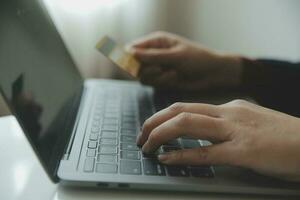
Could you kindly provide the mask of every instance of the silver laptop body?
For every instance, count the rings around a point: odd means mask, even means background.
[[[135,143],[135,139],[144,121],[155,112],[175,101],[185,101],[184,97],[179,99],[179,94],[173,94],[173,100],[163,93],[157,94],[152,88],[143,86],[136,82],[128,81],[102,80],[82,80],[62,40],[40,0],[2,0],[0,8],[0,84],[2,93],[14,114],[22,127],[27,138],[48,175],[56,183],[83,186],[91,186],[103,188],[165,190],[186,191],[240,193],[293,195],[300,194],[299,185],[285,182],[261,176],[247,170],[230,167],[204,166],[164,166],[157,162],[155,155],[143,155]],[[159,149],[160,153],[166,152],[183,148],[191,148],[209,145],[206,141],[191,140],[187,138],[180,138],[164,145]],[[217,103],[212,98],[208,103]],[[198,99],[202,103],[205,99]],[[224,101],[223,96],[220,102]]]
[[[80,110],[77,117],[77,124],[74,130],[75,137],[70,148],[60,163],[58,171],[58,176],[62,183],[81,186],[91,186],[103,188],[164,190],[230,193],[267,194],[295,195],[299,193],[299,185],[280,181],[258,175],[248,170],[231,167],[203,166],[198,166],[193,169],[189,166],[178,166],[174,167],[164,166],[158,163],[156,159],[150,155],[143,155],[139,148],[135,146],[135,136],[139,131],[143,120],[151,113],[155,112],[153,88],[143,86],[136,82],[105,80],[89,80],[85,82],[86,91],[83,97]],[[197,147],[203,145],[209,145],[208,141],[196,141],[200,144],[193,143],[186,146],[183,145],[185,139],[178,139],[181,148],[188,148],[194,145]],[[128,116],[134,116],[135,121],[134,126],[126,127]],[[98,137],[93,135],[94,120],[102,122],[99,126],[96,122],[96,127],[100,126],[99,130],[94,130],[97,131]],[[177,142],[172,142],[161,147],[159,151],[163,151],[163,147],[174,147]],[[89,146],[89,142],[97,140],[97,146]],[[90,149],[95,149],[95,154],[89,153]],[[140,113],[139,109],[149,109]],[[109,127],[111,123],[116,123],[114,127]],[[119,120],[111,122],[112,117]],[[104,92],[98,88],[106,88]],[[99,111],[100,117],[95,117]],[[220,101],[220,99],[215,99],[215,101]],[[140,116],[144,114],[147,116]]]

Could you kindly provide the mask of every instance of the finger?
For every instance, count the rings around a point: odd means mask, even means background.
[[[179,48],[175,47],[173,48],[160,48],[154,49],[156,48],[144,49],[134,49],[132,52],[132,53],[139,61],[143,63],[160,64],[171,64],[180,61],[180,57],[179,52],[180,54]]]
[[[169,165],[189,165],[193,166],[202,165],[225,165],[230,164],[230,165],[234,164],[233,159],[235,158],[234,153],[235,152],[231,150],[231,146],[230,143],[227,142],[198,148],[180,150],[158,155],[158,158],[161,163]]]
[[[137,138],[137,144],[139,145],[143,145],[154,128],[158,127],[159,125],[183,112],[192,113],[210,116],[213,117],[220,117],[221,115],[221,111],[219,107],[214,105],[207,104],[193,103],[175,103],[167,108],[160,111],[154,114],[153,116],[146,120],[144,124],[143,123],[142,131]]]
[[[215,142],[216,141],[221,142],[229,140],[226,133],[225,128],[221,119],[211,117],[203,115],[190,113],[181,113],[175,117],[165,122],[154,129],[149,135],[148,140],[143,144],[142,150],[146,153],[155,152],[157,148],[171,140],[181,137],[186,136],[190,138],[207,140]]]
[[[128,48],[130,52],[136,48],[160,48],[164,47],[161,41],[162,39],[158,37],[150,35],[151,36],[148,36],[138,39],[131,43],[127,45],[127,50]]]
[[[128,45],[129,49],[140,48],[167,48],[171,46],[172,43],[173,45],[175,39],[172,37],[175,37],[171,34],[156,32],[157,33],[153,33],[139,39],[135,40],[135,41]]]

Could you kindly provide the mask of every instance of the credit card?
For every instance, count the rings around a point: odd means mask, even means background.
[[[140,63],[134,58],[134,56],[127,52],[125,50],[122,46],[117,44],[113,39],[108,36],[104,36],[97,44],[96,47],[100,52],[115,64],[119,67],[135,77],[137,77],[139,72],[140,67]]]

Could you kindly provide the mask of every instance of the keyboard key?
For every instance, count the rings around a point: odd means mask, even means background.
[[[97,161],[101,163],[117,163],[117,155],[104,155],[98,154]]]
[[[136,108],[135,104],[127,104],[125,108],[125,106],[123,106],[122,111],[125,113],[135,113],[136,109]]]
[[[172,140],[168,142],[164,145],[168,146],[172,146],[179,147],[180,144],[179,144],[178,140]]]
[[[105,113],[105,118],[118,118],[119,116],[119,112],[116,112],[112,113]]]
[[[119,100],[115,100],[113,99],[108,102],[106,104],[105,108],[108,109],[113,109],[120,108],[120,107],[119,103],[120,104]]]
[[[123,174],[140,175],[142,173],[141,170],[141,165],[140,161],[133,161],[125,160],[121,160],[120,163],[120,173]]]
[[[169,175],[172,176],[184,177],[188,177],[189,175],[189,173],[186,167],[180,166],[167,166],[167,170]]]
[[[117,118],[108,118],[104,119],[104,120],[103,124],[108,125],[112,125],[117,126],[118,122]]]
[[[98,111],[103,109],[103,104],[102,103],[104,102],[100,101],[96,103],[95,106],[96,111]]]
[[[139,150],[139,149],[135,143],[121,143],[121,150],[126,150],[135,151]]]
[[[162,152],[165,153],[173,151],[181,150],[180,149],[179,147],[171,146],[162,146]]]
[[[122,117],[125,118],[132,118],[136,119],[136,115],[135,112],[122,112]],[[135,121],[136,123],[136,120]]]
[[[101,106],[96,106],[94,110],[94,114],[93,117],[96,118],[101,118],[102,116],[103,111],[103,107]]]
[[[134,117],[130,117],[126,116],[125,118],[123,115],[122,123],[136,123],[136,118]]]
[[[136,130],[136,124],[134,123],[122,123],[122,129],[132,130]]]
[[[96,166],[96,172],[99,173],[117,173],[117,165],[115,164],[108,164],[98,163]]]
[[[96,155],[96,149],[88,149],[87,152],[87,156],[90,157],[95,157]]]
[[[118,126],[110,125],[104,125],[103,128],[104,131],[117,131],[118,130]]]
[[[137,131],[135,130],[121,129],[121,135],[129,135],[136,136],[137,135]]]
[[[156,160],[157,156],[155,153],[142,153],[143,157],[146,158],[150,158],[154,159],[155,158]]]
[[[160,164],[159,163],[156,159],[143,159],[143,166],[145,175],[162,176],[166,175],[165,174],[165,170],[164,167]]]
[[[121,142],[131,143],[135,143],[136,142],[136,138],[137,137],[133,136],[122,135],[121,138]]]
[[[117,146],[115,146],[101,145],[103,146],[99,146],[99,154],[116,154],[117,152]]]
[[[116,131],[102,131],[101,136],[101,137],[106,138],[116,138],[118,134],[117,133]]]
[[[97,120],[94,120],[92,124],[93,128],[94,127],[100,128],[101,122]]]
[[[188,139],[182,139],[181,142],[182,146],[186,149],[188,149],[197,148],[201,146],[198,140]]]
[[[121,107],[119,107],[121,106],[117,104],[121,104],[119,103],[121,102],[115,101],[113,102],[112,102],[108,104],[107,103],[105,108],[106,112],[120,112]]]
[[[212,167],[204,166],[201,166],[197,167],[191,167],[190,170],[192,176],[197,177],[214,177],[214,174],[211,168]]]
[[[140,153],[137,151],[121,151],[121,157],[122,159],[135,160],[139,160],[140,158]]]
[[[120,105],[121,95],[110,95],[112,96],[108,96],[108,100],[106,101],[106,105],[109,107],[120,107]],[[114,91],[117,93],[119,93],[119,91]]]
[[[101,118],[103,111],[103,110],[101,106],[96,106],[94,112],[94,116],[100,116]]]
[[[123,107],[122,105],[122,109],[125,110],[130,111],[135,109],[136,107],[136,103],[132,102],[125,102]]]
[[[111,111],[106,111],[104,117],[104,119],[113,118],[114,118],[118,119],[120,115],[120,111],[118,110],[109,110]]]
[[[113,145],[117,145],[117,139],[115,138],[101,138],[100,140],[100,144]]]
[[[100,121],[101,119],[101,114],[95,113],[93,117],[93,120],[96,121]]]
[[[127,102],[122,106],[122,110],[125,111],[130,112],[135,110],[136,106],[136,103],[135,105],[132,101],[132,104],[131,102]]]
[[[96,133],[96,134],[100,132],[100,128],[95,126],[93,126],[91,130],[92,133]]]
[[[97,148],[97,141],[89,141],[88,144],[88,148],[94,149]]]
[[[98,139],[98,134],[93,133],[91,134],[90,135],[89,139],[95,141],[99,140]]]
[[[87,172],[93,172],[94,168],[95,160],[94,158],[86,158],[85,160],[84,167],[84,171]]]
[[[212,143],[206,140],[202,140],[200,141],[201,145],[202,146],[210,146]]]
[[[107,113],[114,112],[119,112],[120,108],[120,107],[113,104],[109,105],[106,105],[106,108],[105,109]]]

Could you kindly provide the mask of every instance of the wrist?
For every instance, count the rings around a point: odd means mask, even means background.
[[[228,55],[220,55],[220,59],[222,60],[222,68],[224,68],[224,72],[230,76],[228,77],[230,82],[229,83],[231,87],[235,87],[237,88],[241,86],[242,85],[243,67],[244,69],[243,64],[242,57],[241,57],[237,55],[230,55],[226,54]]]

